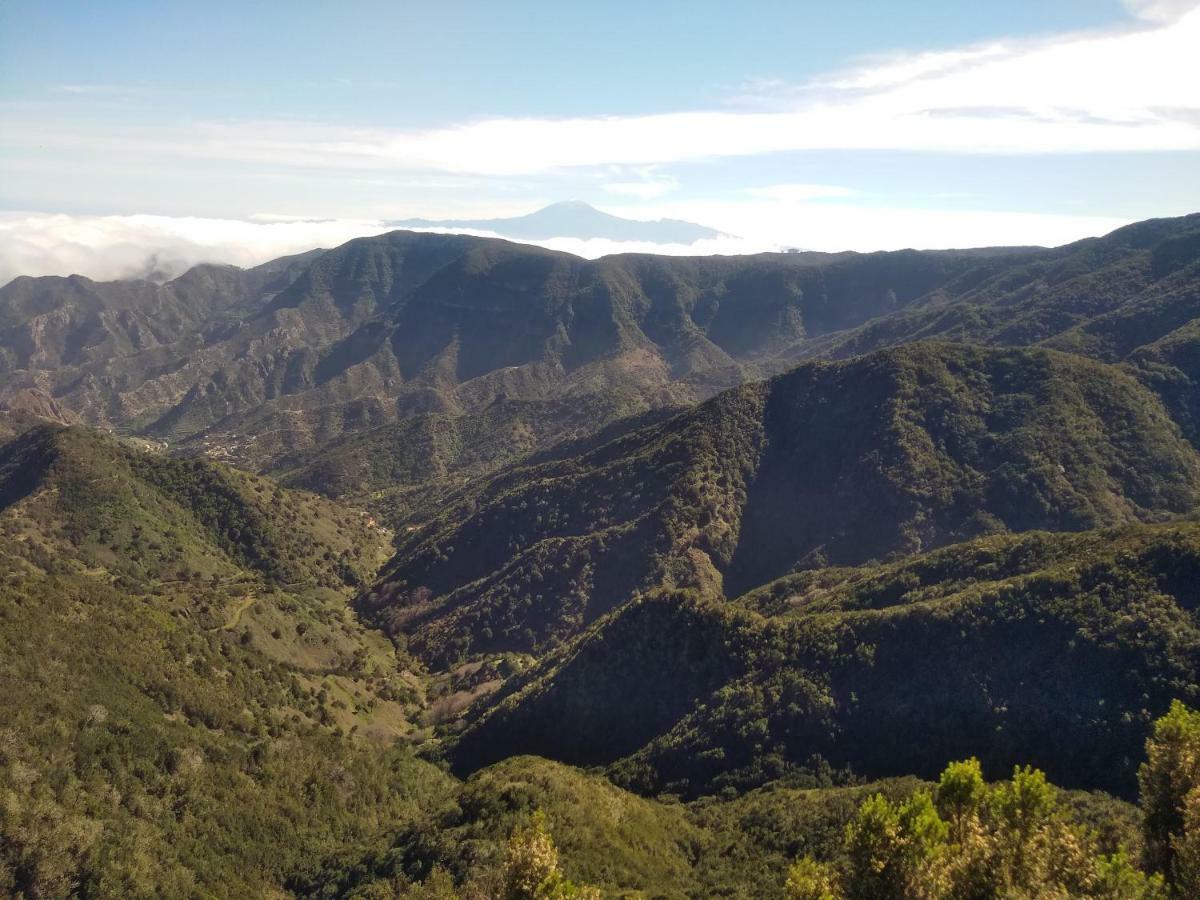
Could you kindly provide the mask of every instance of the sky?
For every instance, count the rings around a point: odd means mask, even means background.
[[[104,278],[205,260],[246,264],[383,230],[386,218],[491,218],[521,214],[558,200],[577,199],[631,219],[682,218],[719,229],[730,237],[664,252],[746,252],[792,246],[823,250],[1064,243],[1141,219],[1200,211],[1200,0],[1024,0],[968,4],[955,0],[824,2],[481,2],[243,2],[0,0],[0,283],[18,274],[82,274]],[[590,256],[637,247],[559,239],[553,246]]]

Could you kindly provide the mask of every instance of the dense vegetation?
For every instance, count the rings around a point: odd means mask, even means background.
[[[783,780],[733,799],[709,799],[688,804],[639,798],[619,790],[599,777],[531,757],[514,758],[475,774],[440,808],[387,836],[368,852],[338,854],[294,889],[306,896],[539,899],[602,896],[809,898],[1089,897],[1128,900],[1192,896],[1200,886],[1194,859],[1200,821],[1194,815],[1200,753],[1200,715],[1176,703],[1155,725],[1140,769],[1141,809],[1095,794],[1061,791],[1033,767],[1016,767],[1010,780],[986,783],[974,758],[947,766],[935,783],[904,779],[842,787],[806,787]]]
[[[1200,869],[1196,868],[1200,826],[1196,770],[1200,739],[1200,715],[1178,702],[1155,724],[1140,771],[1143,851],[1140,860],[1123,846],[1106,854],[1097,833],[1065,816],[1058,793],[1037,769],[1017,766],[1009,783],[987,786],[973,758],[945,768],[934,790],[919,790],[898,803],[877,793],[865,800],[844,831],[840,859],[822,862],[807,854],[791,868],[784,892],[789,900],[917,898],[1069,896],[1138,899],[1192,897],[1200,890]]]
[[[286,491],[268,480],[203,460],[172,459],[147,446],[123,445],[86,429],[45,426],[28,431],[0,449],[0,510],[22,503],[7,520],[7,532],[33,548],[52,554],[64,543],[71,549],[67,558],[126,579],[189,582],[209,579],[215,584],[248,571],[269,584],[303,583],[332,588],[356,586],[376,571],[387,549],[387,533],[373,526],[365,514],[351,512],[315,495]]]
[[[446,777],[392,741],[412,728],[421,695],[392,648],[346,616],[347,581],[371,575],[387,542],[358,515],[318,498],[282,491],[268,482],[209,463],[173,460],[83,430],[45,427],[27,433],[0,451],[0,893],[31,897],[252,895],[295,876],[332,842],[345,847],[417,814],[440,797]]]
[[[430,895],[501,896],[532,871],[542,896],[587,896],[588,884],[607,892],[637,889],[664,896],[780,896],[789,862],[804,852],[836,858],[840,831],[863,798],[880,791],[900,802],[920,786],[913,780],[832,788],[851,776],[827,768],[798,773],[741,796],[682,803],[638,797],[597,776],[531,757],[510,758],[460,783],[393,742],[396,735],[421,732],[422,683],[406,680],[405,661],[344,616],[344,596],[318,584],[330,574],[318,535],[297,565],[311,583],[273,586],[273,568],[232,539],[249,503],[265,535],[301,530],[304,503],[320,504],[327,540],[336,540],[335,522],[365,541],[373,530],[324,502],[285,493],[254,507],[259,480],[199,461],[175,461],[77,429],[40,429],[4,448],[4,580],[0,592],[0,884],[7,893],[28,896],[248,896],[280,889],[302,895]],[[1125,806],[1079,794],[1070,807],[1072,818],[1104,827],[1103,847],[1136,841]],[[78,520],[99,532],[119,521],[145,540],[145,555],[134,564],[67,527]],[[177,555],[189,565],[207,565],[238,589],[232,597],[209,579],[167,579]],[[256,595],[252,606],[240,602],[247,588]],[[150,544],[169,540],[158,556]]]

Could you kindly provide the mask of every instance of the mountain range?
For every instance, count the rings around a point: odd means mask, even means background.
[[[858,850],[846,842],[892,802],[901,832],[923,795],[949,818],[937,780],[949,761],[978,758],[998,816],[1037,768],[1063,787],[1046,828],[1077,842],[1070,866],[1093,873],[1060,896],[1150,897],[1160,838],[1144,749],[1184,721],[1172,701],[1200,704],[1200,215],[1144,222],[1065,247],[685,258],[631,254],[589,259],[492,238],[401,230],[252,267],[200,266],[167,283],[21,277],[0,289],[0,889],[13,896],[513,896],[514,859],[534,845],[560,890],[668,897],[784,897],[789,864],[806,853],[853,885]]]
[[[806,358],[838,358],[930,337],[1016,347],[1039,343],[1115,362],[1137,353],[1144,367],[1188,324],[1195,301],[1194,238],[1200,219],[1152,221],[1064,248],[859,254],[768,254],[746,257],[677,258],[628,255],[591,260],[491,239],[400,231],[250,269],[201,266],[162,286],[146,282],[95,283],[82,278],[18,278],[0,290],[0,405],[17,408],[50,404],[66,419],[166,442],[178,451],[204,453],[308,487],[349,495],[393,494],[401,512],[417,506],[407,495],[427,496],[431,483],[477,476],[521,455],[628,416],[692,403],[748,380],[780,373]]]

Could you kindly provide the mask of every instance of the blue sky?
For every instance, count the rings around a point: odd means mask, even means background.
[[[476,115],[576,115],[674,111],[718,104],[751,79],[777,79],[798,82],[863,55],[907,49],[944,49],[1005,35],[1043,34],[1120,22],[1129,16],[1118,0],[1052,0],[981,4],[864,0],[854,3],[771,2],[767,3],[659,2],[584,4],[533,2],[414,2],[158,3],[107,0],[103,3],[11,0],[2,5],[2,92],[6,99],[31,99],[65,85],[152,86],[188,94],[187,111],[240,116],[319,116],[328,120],[403,126],[445,124]]]
[[[1191,0],[1050,0],[979,4],[956,2],[658,2],[586,4],[519,2],[73,2],[0,2],[0,206],[1,278],[13,267],[52,269],[102,255],[104,240],[191,242],[228,255],[231,240],[252,256],[375,229],[382,218],[505,216],[571,197],[638,219],[670,215],[704,222],[738,236],[743,243],[700,248],[714,253],[795,244],[823,249],[1065,241],[1139,218],[1200,210],[1200,4]],[[594,255],[606,247],[568,248]]]

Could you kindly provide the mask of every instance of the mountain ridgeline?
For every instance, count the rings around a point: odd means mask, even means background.
[[[856,254],[767,254],[745,257],[612,256],[593,261],[502,241],[451,235],[396,232],[246,270],[204,265],[161,287],[147,282],[94,283],[82,278],[19,278],[0,290],[0,405],[54,404],[69,419],[165,441],[182,451],[202,452],[282,476],[289,484],[364,498],[395,494],[398,503],[377,505],[396,520],[428,510],[428,488],[487,473],[523,455],[629,415],[686,405],[753,378],[779,374],[807,357],[842,357],[928,338],[1022,346],[1042,342],[1114,363],[1172,335],[1191,320],[1196,302],[1196,240],[1200,217],[1147,222],[1062,248]],[[463,421],[464,416],[488,418],[484,429]]]
[[[787,256],[708,258],[613,257],[593,262],[536,248],[462,236],[397,232],[352,243],[272,275],[291,284],[264,283],[257,271],[199,270],[161,288],[147,283],[94,285],[84,279],[19,279],[4,289],[0,308],[11,308],[14,324],[6,343],[23,349],[8,360],[0,392],[40,390],[82,420],[205,449],[246,464],[304,468],[307,452],[341,436],[395,423],[404,430],[413,416],[458,417],[509,405],[497,443],[528,430],[522,450],[627,413],[698,399],[757,374],[771,356],[810,336],[853,325],[919,297],[970,265],[968,258],[906,254],[829,267]],[[158,304],[174,327],[149,328],[128,311]],[[198,299],[181,299],[182,281],[202,281]],[[374,446],[393,442],[386,431]]]
[[[311,583],[333,588],[355,587],[374,574],[387,548],[386,534],[370,526],[362,513],[355,513],[317,496],[285,491],[268,480],[204,460],[171,458],[148,446],[126,445],[79,427],[40,426],[0,448],[0,509],[10,509],[24,523],[21,540],[27,553],[41,550],[51,560],[64,539],[71,549],[62,562],[75,558],[123,582],[149,584],[164,581],[218,580],[245,572],[272,584]]]

